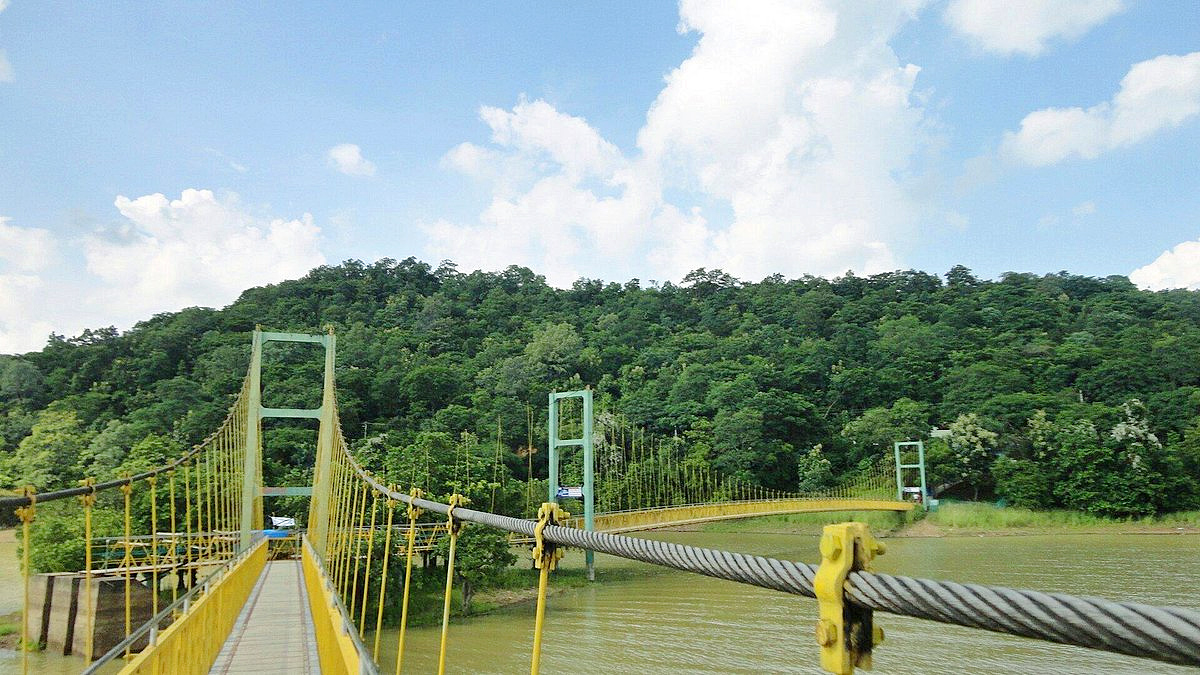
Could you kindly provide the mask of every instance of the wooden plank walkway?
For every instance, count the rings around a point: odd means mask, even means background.
[[[320,669],[311,614],[300,562],[296,560],[268,562],[211,670],[209,675],[277,673],[319,674]]]

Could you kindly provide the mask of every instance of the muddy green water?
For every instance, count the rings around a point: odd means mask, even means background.
[[[551,597],[542,663],[544,673],[821,673],[812,627],[816,614],[815,601],[598,555],[599,582]],[[887,540],[888,552],[875,565],[880,572],[1107,597],[1113,599],[1200,608],[1200,537],[1189,535],[1067,535],[1055,536],[958,537]],[[1143,660],[881,614],[876,617],[888,637],[876,653],[874,673],[1193,673],[1197,671]],[[534,609],[530,603],[452,624],[447,671],[454,673],[528,673]],[[687,544],[810,561],[817,559],[817,537],[756,532],[662,532],[649,536]],[[404,672],[436,673],[438,627],[410,629]],[[0,565],[0,609],[20,607],[14,565]],[[40,657],[37,672],[74,672],[80,663],[72,659]],[[392,672],[395,633],[383,635],[381,662]],[[15,545],[0,541],[0,556],[14,561]],[[0,663],[0,671],[11,672],[18,663],[10,652]],[[563,564],[582,565],[582,556],[568,556]]]

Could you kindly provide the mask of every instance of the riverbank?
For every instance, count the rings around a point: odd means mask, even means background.
[[[20,626],[22,619],[21,612],[15,612],[0,617],[0,649],[11,650],[17,650],[20,644],[21,632]]]
[[[1070,533],[1079,534],[1200,534],[1200,511],[1181,512],[1160,516],[1122,519],[1101,517],[1081,512],[1060,510],[1038,511],[1013,507],[1000,507],[987,503],[954,502],[944,504],[937,510],[895,532],[892,536],[974,536]]]
[[[706,532],[820,534],[823,525],[853,520],[866,523],[877,537],[895,537],[1007,536],[1057,534],[1200,534],[1200,511],[1181,512],[1162,516],[1126,519],[1105,518],[1075,511],[1036,511],[1013,507],[999,507],[990,503],[953,502],[942,504],[937,511],[921,515],[883,512],[860,512],[783,515],[736,521],[725,521],[698,526]]]

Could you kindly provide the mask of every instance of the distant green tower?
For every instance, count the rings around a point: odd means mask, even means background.
[[[916,441],[894,442],[894,450],[896,470],[897,500],[904,500],[906,491],[917,486],[906,486],[904,479],[904,469],[919,469],[919,486],[920,503],[924,509],[928,510],[929,496],[926,481],[925,458],[923,441]],[[916,448],[918,458],[917,463],[902,463],[902,448]]]
[[[554,392],[549,395],[549,406],[548,421],[549,477],[548,500],[557,503],[561,497],[570,497],[581,498],[584,503],[584,514],[585,530],[594,531],[594,481],[593,440],[593,403],[591,389],[566,392]],[[560,491],[559,482],[559,447],[583,447],[583,484],[580,494],[571,493],[571,488],[564,487]],[[582,400],[582,437],[574,439],[560,439],[559,419],[560,401],[577,397]],[[585,553],[588,579],[594,581],[594,552],[588,549]]]

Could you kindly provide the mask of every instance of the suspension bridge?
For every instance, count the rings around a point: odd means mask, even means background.
[[[23,645],[49,644],[84,657],[84,672],[163,673],[251,672],[396,673],[403,672],[415,553],[444,549],[446,574],[438,662],[439,674],[453,657],[449,616],[458,538],[464,526],[498,529],[530,544],[539,579],[530,664],[539,673],[549,576],[568,547],[614,556],[818,599],[815,634],[823,669],[837,674],[868,666],[883,634],[874,623],[877,611],[1120,653],[1168,663],[1200,665],[1200,611],[872,573],[869,563],[885,549],[860,522],[826,526],[816,565],[630,537],[619,533],[722,519],[814,511],[911,510],[913,504],[902,501],[890,468],[816,495],[776,493],[718,475],[693,462],[647,462],[664,454],[611,439],[591,428],[590,393],[551,395],[548,498],[531,519],[474,509],[456,492],[439,501],[415,486],[403,491],[373,475],[351,452],[339,424],[335,380],[335,336],[254,332],[249,373],[224,422],[204,441],[165,466],[103,482],[86,479],[78,487],[41,493],[28,486],[20,496],[0,499],[0,508],[15,508],[21,526],[24,584]],[[281,545],[263,535],[262,419],[272,417],[316,419],[319,426],[312,486],[298,491],[311,495],[306,529],[299,539]],[[314,409],[265,408],[262,404],[262,349],[269,342],[311,342],[324,346],[325,363],[321,405]],[[30,570],[31,534],[43,509],[56,509],[83,521],[85,565],[77,575],[32,575]],[[379,663],[388,593],[400,594],[394,661]],[[100,498],[124,515],[122,536],[93,537],[93,514]],[[582,448],[581,486],[559,487],[559,452]],[[562,427],[556,404],[579,394],[585,410],[578,432]],[[584,506],[584,515],[574,519],[559,506],[557,497]],[[815,623],[797,618],[798,627]]]

